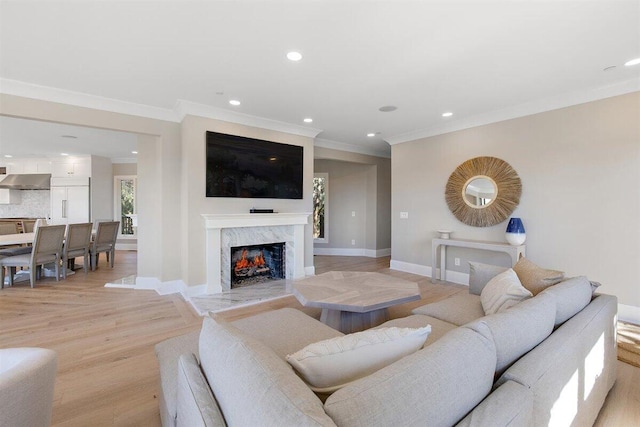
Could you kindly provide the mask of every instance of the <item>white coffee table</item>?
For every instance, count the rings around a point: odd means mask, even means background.
[[[321,321],[331,327],[345,333],[355,332],[377,326],[389,319],[387,308],[396,305],[420,299],[418,284],[386,275],[373,272],[352,272],[333,271],[293,282],[293,293],[303,306],[308,307],[322,308]]]

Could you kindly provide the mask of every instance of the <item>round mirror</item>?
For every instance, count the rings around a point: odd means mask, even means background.
[[[466,184],[463,189],[463,196],[464,200],[470,207],[479,209],[487,207],[492,203],[493,203],[497,195],[497,187],[494,180],[486,176],[477,176],[471,178]]]
[[[518,205],[521,193],[521,182],[519,176],[509,164],[500,159],[493,157],[477,157],[460,164],[449,178],[445,191],[445,198],[450,210],[458,220],[468,225],[479,227],[493,226],[507,219]]]

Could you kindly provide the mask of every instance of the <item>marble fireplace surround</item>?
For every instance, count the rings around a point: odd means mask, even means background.
[[[308,224],[310,213],[273,213],[271,214],[201,214],[205,221],[206,237],[206,262],[207,294],[214,294],[230,290],[231,275],[230,270],[231,257],[230,248],[238,246],[285,242],[286,279],[297,279],[305,276],[304,263],[304,227]]]

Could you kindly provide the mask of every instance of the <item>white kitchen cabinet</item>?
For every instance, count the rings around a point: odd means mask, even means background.
[[[51,221],[55,224],[60,224],[86,222],[90,222],[90,203],[89,178],[52,178],[50,195],[51,205]]]
[[[51,171],[52,177],[91,177],[91,158],[77,158],[75,159],[70,159],[66,161],[56,161],[51,163]]]

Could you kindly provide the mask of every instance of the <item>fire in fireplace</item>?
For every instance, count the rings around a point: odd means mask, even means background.
[[[231,247],[231,288],[242,287],[274,280],[286,279],[285,256],[285,242],[281,243],[275,243],[236,247]]]

